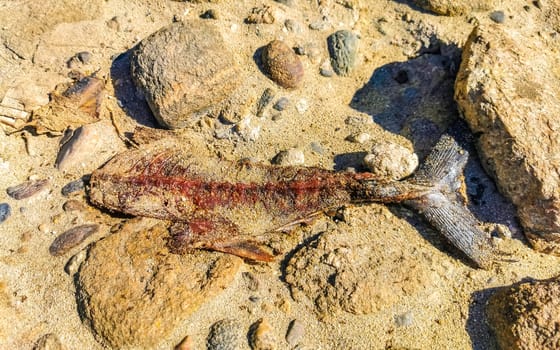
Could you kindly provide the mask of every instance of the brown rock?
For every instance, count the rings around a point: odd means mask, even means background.
[[[177,22],[161,29],[143,40],[134,52],[131,63],[132,75],[137,87],[142,90],[151,109],[160,124],[171,129],[178,129],[192,124],[200,114],[203,114],[213,106],[223,101],[236,89],[240,82],[239,71],[234,58],[217,27],[209,21],[194,19],[188,22]]]
[[[557,43],[549,42],[530,28],[508,27],[502,24],[475,28],[464,47],[463,59],[457,79],[455,97],[471,129],[479,135],[478,144],[485,168],[496,180],[501,191],[508,196],[517,207],[518,215],[527,237],[535,249],[560,256],[560,138],[558,134],[560,130],[560,107],[557,102],[560,98],[560,77],[558,70],[560,59],[557,53],[560,48]]]
[[[498,344],[501,349],[516,350],[543,349],[560,349],[560,335],[558,331],[560,324],[560,277],[547,280],[522,283],[501,289],[488,300],[487,313],[488,320],[497,337]]]
[[[271,79],[281,86],[288,89],[298,87],[302,80],[304,72],[302,63],[299,58],[291,48],[285,43],[279,40],[274,40],[264,47],[262,51],[262,57],[264,69]]]
[[[86,322],[100,342],[115,348],[121,348],[131,346],[154,347],[159,343],[204,302],[212,298],[228,286],[234,278],[241,263],[241,259],[230,255],[225,255],[201,251],[194,254],[178,255],[169,253],[166,244],[167,230],[164,224],[155,220],[143,219],[135,219],[130,221],[118,232],[94,244],[90,250],[87,259],[81,266],[77,283],[79,306]]]
[[[441,15],[454,16],[462,15],[477,11],[484,11],[492,9],[496,4],[496,0],[461,0],[457,1],[451,0],[413,0],[417,5],[428,10]]]

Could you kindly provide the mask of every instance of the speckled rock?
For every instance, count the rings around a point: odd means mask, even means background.
[[[418,167],[418,158],[416,154],[408,149],[395,143],[385,142],[380,142],[373,146],[370,153],[364,157],[364,163],[369,170],[374,174],[382,178],[398,180],[408,176]]]
[[[87,259],[82,265],[76,280],[79,308],[85,322],[100,342],[110,347],[119,348],[131,346],[154,347],[168,336],[182,322],[204,302],[211,299],[228,286],[235,276],[241,264],[241,259],[233,256],[201,251],[192,254],[178,255],[169,253],[166,244],[167,230],[163,223],[150,219],[132,219],[121,230],[106,238],[95,243],[90,249]]]
[[[451,0],[413,0],[417,5],[428,10],[441,15],[456,16],[467,14],[476,11],[486,11],[491,9],[498,4],[497,0],[461,0],[457,1]]]
[[[433,248],[426,247],[422,238],[404,235],[395,222],[395,229],[377,230],[375,223],[381,221],[388,222],[392,218],[385,207],[370,207],[346,208],[344,214],[345,223],[330,226],[316,241],[297,251],[289,261],[286,268],[286,282],[290,285],[292,296],[299,302],[309,299],[313,301],[319,315],[328,315],[343,311],[358,314],[370,314],[416,298],[421,298],[421,293],[427,293],[440,279],[429,265],[436,259]],[[359,222],[360,227],[371,227],[367,230],[355,229]]]
[[[560,326],[560,278],[556,277],[548,280],[522,283],[501,289],[490,298],[487,307],[487,313],[488,321],[496,336],[500,348],[509,350],[560,349],[560,334],[558,330]]]
[[[296,148],[292,148],[287,150],[279,152],[273,159],[272,162],[274,164],[286,166],[303,165],[305,162],[305,157],[303,151]]]
[[[560,156],[560,118],[560,106],[556,101],[560,100],[560,76],[557,71],[560,64],[559,45],[554,39],[539,35],[540,28],[516,28],[503,24],[494,24],[487,27],[478,27],[471,34],[464,48],[463,59],[457,79],[455,96],[464,117],[473,131],[480,136],[477,141],[483,165],[495,179],[500,189],[517,207],[517,212],[526,235],[533,247],[539,251],[560,255]]]
[[[158,122],[163,126],[173,129],[181,128],[193,124],[205,111],[229,97],[241,81],[238,68],[233,54],[228,48],[221,34],[212,22],[199,19],[194,19],[187,22],[177,22],[161,29],[143,40],[134,52],[131,63],[132,75],[136,85],[143,93]]]
[[[279,40],[274,40],[265,46],[262,50],[262,61],[264,70],[272,80],[282,87],[290,89],[293,88],[297,88],[302,81],[304,73],[303,66],[299,58],[293,50],[285,43]]]
[[[244,337],[244,332],[240,324],[236,321],[232,319],[223,319],[213,324],[207,339],[207,350],[241,350]]]
[[[331,64],[336,74],[344,76],[349,75],[356,65],[356,60],[358,45],[358,39],[356,35],[350,31],[346,30],[341,30],[334,33],[327,38],[327,42],[330,56],[331,58]]]

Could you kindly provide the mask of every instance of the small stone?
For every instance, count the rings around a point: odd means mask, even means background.
[[[72,193],[80,191],[84,189],[85,187],[85,183],[83,178],[79,178],[79,179],[72,181],[68,183],[61,189],[61,193],[63,196],[67,196],[71,194]]]
[[[92,59],[92,55],[90,52],[86,51],[83,51],[76,54],[76,57],[81,63],[86,64],[90,63],[91,59]]]
[[[99,230],[99,225],[95,224],[88,224],[84,225],[80,225],[66,231],[57,237],[53,242],[49,248],[50,254],[54,256],[59,256],[64,254],[84,241],[90,236],[95,233]]]
[[[290,101],[287,97],[281,97],[273,106],[273,108],[278,111],[282,111],[285,110],[288,105]]]
[[[86,207],[83,203],[77,200],[72,199],[67,201],[63,204],[63,210],[67,212],[76,211],[80,211],[85,209]]]
[[[0,203],[0,223],[4,222],[11,214],[11,208],[9,204],[7,203]]]
[[[362,144],[370,140],[371,136],[367,133],[361,132],[363,133],[353,134],[348,137],[348,139],[349,141],[357,143]]]
[[[287,19],[284,23],[284,25],[288,31],[296,33],[300,33],[302,31],[301,29],[301,25],[297,22],[291,19]],[[297,51],[296,52],[297,54]]]
[[[263,318],[258,321],[251,327],[253,330],[250,335],[250,343],[252,350],[276,350],[278,342],[275,335],[273,330],[270,324],[266,318]]]
[[[290,346],[292,348],[296,346],[301,340],[304,337],[305,333],[305,325],[300,321],[296,319],[290,323],[286,336],[286,340]]]
[[[47,233],[51,230],[50,229],[49,225],[48,225],[44,223],[38,225],[38,230],[42,233]]]
[[[296,45],[293,49],[296,54],[300,56],[302,56],[306,55],[306,50],[304,46],[300,45]]]
[[[41,180],[31,180],[15,186],[8,187],[6,191],[9,196],[17,200],[25,199],[30,197],[38,193],[47,187],[49,182],[46,178]]]
[[[263,93],[260,98],[257,105],[257,116],[261,118],[267,106],[271,103],[274,98],[275,94],[274,90],[270,88],[267,88]]]
[[[361,114],[360,115],[356,115],[348,116],[345,120],[345,124],[352,126],[361,126],[374,123],[370,115]]]
[[[320,155],[324,154],[324,149],[321,143],[319,142],[315,142],[315,141],[310,143],[310,147],[313,152]]]
[[[317,21],[310,24],[309,23],[309,27],[311,30],[322,31],[328,29],[330,26],[328,22],[324,21]]]
[[[114,17],[113,17],[109,20],[106,23],[109,28],[116,31],[120,31],[120,24],[117,16],[116,16]]]
[[[280,152],[273,158],[272,163],[275,164],[285,166],[303,165],[305,161],[305,157],[303,151],[294,148]]]
[[[262,60],[264,69],[271,79],[282,87],[290,89],[298,87],[302,80],[304,72],[302,63],[299,58],[290,47],[280,40],[274,40],[264,47],[262,51]]]
[[[36,341],[35,346],[34,344],[33,350],[64,350],[65,348],[62,344],[59,339],[56,335],[52,333],[49,333],[44,335]]]
[[[270,24],[274,23],[275,19],[271,7],[266,5],[261,6],[263,7],[254,7],[249,15],[245,20],[245,23],[250,24]]]
[[[494,12],[490,13],[490,19],[497,23],[503,23],[505,20],[505,15],[503,11],[492,11]]]
[[[417,5],[428,10],[441,15],[454,16],[464,15],[476,11],[486,11],[491,9],[500,2],[493,0],[456,0],[452,1],[448,0],[413,0]]]
[[[229,98],[242,82],[239,68],[233,55],[216,25],[211,21],[199,19],[191,19],[187,21],[173,23],[161,29],[142,40],[133,53],[131,61],[131,69],[133,80],[145,97],[155,117],[164,128],[177,129],[195,124],[210,109],[217,108]]]
[[[403,327],[410,326],[414,323],[413,315],[411,311],[408,311],[395,317],[395,322],[398,327]]]
[[[232,319],[225,319],[217,322],[212,325],[207,341],[207,350],[237,350],[241,348],[244,337],[243,331],[240,324],[236,321]]]
[[[61,145],[57,157],[55,165],[60,171],[80,174],[84,173],[88,173],[96,169],[118,152],[123,146],[110,121],[105,120],[94,123],[83,125],[75,130],[71,135],[68,140]],[[73,188],[66,188],[69,190],[79,187],[79,183],[75,183]]]
[[[338,75],[345,76],[349,75],[356,65],[356,59],[358,44],[358,39],[356,35],[350,31],[346,30],[340,30],[329,36],[327,39],[328,48],[331,59],[331,64],[334,70]]]
[[[372,148],[371,153],[366,155],[363,160],[365,165],[372,173],[381,178],[396,180],[398,180],[408,176],[415,170],[418,165],[418,158],[416,154],[404,147],[394,143],[383,142],[377,144]]]
[[[295,107],[299,114],[304,114],[309,108],[309,104],[307,100],[303,98],[296,103]]]
[[[559,277],[546,280],[525,282],[502,288],[489,298],[486,309],[488,323],[494,331],[500,349],[516,350],[529,349],[557,349],[560,342],[560,335],[558,328],[560,321],[560,281]]]
[[[320,70],[320,74],[325,77],[331,77],[335,74],[334,73],[331,69],[321,67]]]

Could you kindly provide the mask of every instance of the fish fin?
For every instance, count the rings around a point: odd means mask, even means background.
[[[195,249],[204,249],[223,252],[251,260],[267,262],[274,260],[274,255],[267,249],[265,245],[255,240],[240,235],[238,227],[232,222],[224,218],[214,217],[212,219],[204,218],[197,218],[185,223],[175,223],[170,227],[171,239],[169,242],[169,247],[172,252],[179,253],[187,253]]]
[[[462,173],[468,159],[468,152],[459,146],[451,136],[445,134],[438,142],[429,155],[421,168],[408,181],[413,184],[424,185],[432,189],[418,198],[405,201],[406,205],[410,206],[422,213],[430,224],[440,231],[452,244],[464,253],[479,267],[488,268],[491,262],[494,251],[489,235],[479,229],[479,223],[466,206],[462,189],[464,184]]]

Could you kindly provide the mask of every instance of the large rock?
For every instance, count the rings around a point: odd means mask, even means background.
[[[413,0],[417,5],[428,10],[441,15],[454,16],[463,15],[475,11],[483,11],[492,9],[496,5],[497,1],[495,0],[459,0],[457,1],[453,0]]]
[[[177,255],[169,253],[166,246],[167,229],[163,223],[152,219],[134,219],[116,233],[94,244],[90,250],[87,259],[80,268],[77,286],[79,306],[85,321],[91,328],[97,339],[106,345],[116,348],[141,345],[146,348],[153,348],[159,343],[204,302],[212,298],[228,286],[235,276],[241,264],[241,259],[233,256],[199,251],[193,254]]]
[[[216,26],[205,20],[192,20],[188,22],[177,22],[161,29],[143,40],[134,52],[131,63],[132,75],[136,84],[144,94],[149,105],[157,120],[163,126],[173,129],[182,128],[191,124],[195,116],[202,114],[215,105],[225,100],[236,88],[240,83],[239,72],[234,56],[228,48]]]
[[[560,277],[548,280],[523,283],[504,288],[496,293],[491,297],[487,306],[487,312],[488,320],[497,338],[500,349],[517,350],[544,349],[560,349],[560,343],[560,290]]]
[[[492,25],[487,27],[478,27],[471,34],[464,48],[463,59],[455,86],[455,97],[464,116],[470,127],[478,135],[478,145],[485,168],[496,180],[501,191],[508,196],[517,207],[518,215],[527,237],[536,250],[560,255],[560,104],[560,60],[558,43],[526,28]]]

